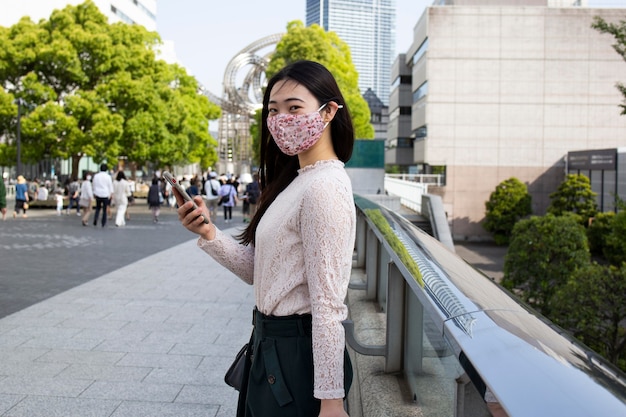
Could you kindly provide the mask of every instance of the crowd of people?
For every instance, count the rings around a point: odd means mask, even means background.
[[[106,164],[102,164],[97,174],[86,173],[83,179],[69,178],[64,182],[34,179],[30,181],[20,174],[15,184],[15,204],[13,210],[13,218],[28,218],[27,212],[34,202],[49,202],[46,206],[55,207],[57,216],[68,215],[74,212],[80,217],[83,226],[88,226],[93,211],[92,225],[106,227],[107,220],[114,220],[116,227],[123,227],[130,218],[128,207],[134,204],[138,186],[138,182],[128,177],[123,170],[111,171]],[[255,212],[257,201],[260,196],[260,188],[258,182],[258,175],[254,175],[253,182],[243,185],[237,177],[231,174],[218,174],[211,170],[202,175],[184,176],[179,180],[190,196],[201,195],[206,200],[212,215],[216,215],[219,205],[223,208],[225,222],[231,222],[233,209],[241,202],[244,222],[248,222]],[[152,213],[154,223],[158,223],[161,207],[176,208],[176,201],[169,185],[160,178],[160,171],[153,175],[147,194],[147,204]],[[1,181],[0,192],[0,211],[4,221],[7,215],[6,184]]]

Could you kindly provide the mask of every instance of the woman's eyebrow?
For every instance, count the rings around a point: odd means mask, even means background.
[[[304,103],[304,100],[301,99],[296,97],[291,97],[284,100],[282,101],[286,103],[292,101],[296,101]],[[267,104],[275,104],[279,102],[276,100],[269,100],[269,103]]]

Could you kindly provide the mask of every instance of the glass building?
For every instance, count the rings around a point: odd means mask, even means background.
[[[306,0],[306,25],[318,24],[327,31],[335,32],[350,48],[353,62],[359,74],[359,86],[361,93],[365,93],[370,88],[387,106],[389,97],[390,83],[390,72],[395,54],[395,21],[396,7],[395,0]]]

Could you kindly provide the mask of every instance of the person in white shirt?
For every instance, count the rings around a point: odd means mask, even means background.
[[[41,201],[45,201],[48,199],[49,193],[48,189],[44,185],[40,185],[38,189],[37,196],[37,200]]]
[[[116,174],[116,179],[113,184],[113,198],[116,208],[116,216],[115,223],[117,227],[125,226],[125,217],[128,204],[128,197],[130,194],[130,185],[126,178],[125,173],[121,170]]]
[[[204,183],[205,199],[207,200],[209,211],[212,216],[216,215],[217,205],[219,197],[220,199],[219,193],[221,185],[217,178],[217,173],[213,171],[209,173],[209,179]]]
[[[93,225],[97,227],[98,217],[102,209],[102,218],[101,222],[103,229],[106,225],[107,217],[107,210],[110,204],[113,193],[113,184],[111,176],[107,172],[108,168],[106,163],[100,164],[100,172],[94,175],[92,182],[93,192],[96,202],[95,216],[94,217]]]
[[[332,74],[321,64],[309,61],[298,61],[284,68],[269,80],[263,101],[261,135],[260,178],[261,192],[257,212],[237,240],[216,228],[212,222],[204,224],[200,214],[210,215],[201,198],[195,198],[197,209],[177,195],[179,220],[187,229],[199,235],[198,246],[244,281],[255,286],[254,330],[249,346],[237,411],[237,417],[284,417],[297,415],[304,417],[346,417],[342,402],[352,382],[352,368],[345,346],[345,334],[342,322],[347,316],[347,307],[344,303],[351,271],[356,225],[355,207],[350,180],[344,168],[352,153],[354,141],[354,128],[345,102]]]

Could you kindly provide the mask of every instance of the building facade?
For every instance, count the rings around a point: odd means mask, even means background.
[[[359,87],[362,95],[370,88],[386,105],[388,103],[390,80],[390,69],[395,53],[395,19],[396,15],[395,0],[306,0],[306,25],[318,24],[327,31],[335,32],[350,48],[353,62],[359,74]]]
[[[442,196],[454,239],[487,239],[489,235],[482,227],[486,202],[497,184],[513,176],[526,183],[533,199],[533,214],[543,215],[550,201],[549,196],[565,178],[568,151],[616,148],[626,145],[626,118],[619,114],[623,98],[615,86],[625,76],[626,64],[612,47],[613,37],[590,28],[595,15],[615,23],[626,19],[626,9],[595,9],[580,7],[510,6],[462,6],[463,0],[456,0],[457,7],[428,7],[414,28],[414,42],[407,53],[398,56],[393,66],[389,112],[390,116],[386,164],[415,165],[419,173],[443,173],[446,185],[432,191]]]
[[[156,31],[157,27],[157,0],[92,0],[102,13],[108,17],[111,23],[118,22],[122,22],[141,25],[152,31]],[[83,3],[85,0],[31,0],[27,1],[15,1],[3,8],[0,18],[0,26],[10,26],[16,23],[24,16],[28,16],[35,22],[45,18],[49,18],[51,13],[56,9],[62,9],[69,5],[77,5]]]

